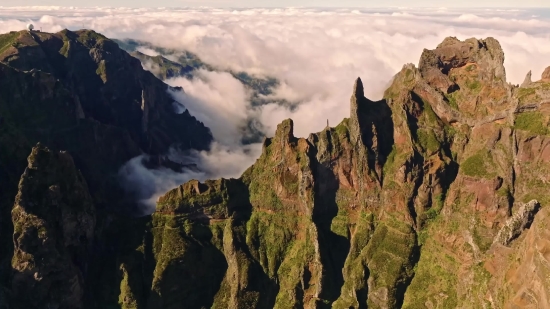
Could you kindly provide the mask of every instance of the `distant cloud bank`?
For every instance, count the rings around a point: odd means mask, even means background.
[[[494,37],[499,40],[505,52],[508,81],[519,85],[530,69],[537,78],[550,63],[550,10],[486,9],[450,9],[446,8],[418,9],[409,8],[367,9],[308,9],[302,8],[238,9],[148,9],[114,8],[30,7],[0,7],[0,32],[23,29],[29,21],[45,31],[54,32],[67,28],[71,30],[90,28],[112,38],[130,38],[147,41],[157,46],[193,52],[205,62],[222,69],[228,69],[277,78],[280,83],[271,98],[302,102],[294,109],[275,104],[268,104],[254,111],[254,116],[262,123],[266,135],[272,135],[278,123],[286,118],[294,118],[296,136],[307,136],[310,132],[321,131],[328,120],[333,127],[349,114],[349,101],[354,79],[360,75],[365,85],[366,95],[372,99],[380,99],[391,78],[406,63],[417,64],[423,48],[435,48],[446,36],[455,36],[460,39]],[[217,142],[212,153],[203,153],[203,159],[212,171],[208,177],[237,176],[258,156],[258,151],[243,151],[241,144],[234,145],[239,139],[237,127],[250,115],[250,103],[240,82],[228,74],[204,71],[199,79],[187,80],[183,78],[167,81],[174,86],[182,86],[186,93],[182,103],[196,104],[188,109],[213,129]],[[221,164],[233,164],[232,169],[220,168]],[[232,158],[229,163],[221,158]]]

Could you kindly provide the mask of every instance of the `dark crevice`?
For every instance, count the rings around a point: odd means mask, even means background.
[[[394,142],[393,136],[394,128],[391,109],[385,100],[375,101],[371,101],[364,97],[360,97],[358,104],[358,121],[362,140],[367,149],[368,159],[367,163],[370,170],[376,174],[381,185],[383,181],[383,175],[382,168],[393,148]]]
[[[358,300],[359,307],[356,309],[367,309],[368,293],[368,285],[365,285],[362,289],[355,291],[357,302]],[[369,269],[365,266],[365,278],[369,278],[370,277],[370,273]]]
[[[309,155],[312,162],[312,170],[315,181],[315,194],[313,214],[313,221],[318,230],[318,236],[319,248],[324,271],[322,281],[323,288],[321,292],[320,298],[333,302],[340,296],[341,291],[344,281],[342,270],[346,259],[350,249],[350,242],[348,238],[335,234],[331,229],[332,220],[338,215],[338,206],[336,202],[336,193],[339,188],[339,182],[330,167],[330,157],[324,162],[318,162],[316,156],[318,151],[312,146],[313,152]],[[332,149],[332,139],[331,132],[327,130],[319,134],[326,134],[328,144],[326,149]]]
[[[413,271],[411,276],[404,276],[402,281],[398,282],[396,286],[396,308],[400,308],[403,306],[404,300],[407,291],[415,275]],[[409,257],[410,264],[413,269],[416,266],[420,259],[421,253],[421,248],[418,243],[418,238],[416,235],[415,245]]]

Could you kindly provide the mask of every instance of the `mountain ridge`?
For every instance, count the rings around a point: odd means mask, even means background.
[[[66,30],[56,34],[22,31],[0,35],[0,156],[0,243],[3,249],[0,254],[0,285],[9,292],[12,287],[14,265],[10,265],[15,250],[21,249],[14,246],[14,223],[10,217],[18,189],[19,179],[27,166],[27,158],[36,144],[41,143],[53,152],[68,151],[78,170],[83,174],[95,208],[99,214],[91,240],[94,249],[88,254],[93,257],[90,269],[110,269],[108,257],[118,242],[108,238],[109,233],[124,234],[118,225],[123,226],[134,219],[125,218],[138,207],[132,196],[125,192],[118,182],[118,169],[131,159],[144,153],[153,156],[163,156],[170,147],[203,150],[208,149],[212,138],[210,130],[188,113],[178,114],[172,108],[173,100],[167,92],[168,86],[148,72],[143,70],[139,61],[118,48],[114,42],[95,32],[86,30],[75,32]],[[158,159],[147,163],[152,168],[157,168],[164,164],[171,165],[176,163]],[[81,282],[83,290],[79,295],[86,298],[91,291],[91,285]],[[82,297],[71,303],[82,306]],[[102,274],[87,273],[87,277],[101,276]]]
[[[522,231],[547,213],[536,215],[539,203],[533,197],[545,201],[545,192],[534,193],[520,183],[534,180],[538,177],[517,168],[531,163],[525,156],[531,145],[533,131],[524,127],[518,96],[527,88],[507,84],[503,65],[504,53],[495,39],[459,41],[449,37],[433,51],[426,50],[421,57],[421,69],[406,64],[397,75],[382,101],[374,102],[364,98],[362,81],[357,78],[352,92],[350,117],[337,126],[302,139],[292,135],[293,120],[285,120],[278,127],[274,137],[265,139],[262,156],[240,179],[249,187],[252,211],[244,229],[233,224],[230,216],[221,218],[227,222],[223,234],[224,247],[219,249],[229,262],[235,253],[224,246],[228,227],[237,235],[243,258],[236,264],[228,264],[222,287],[215,296],[213,307],[244,308],[263,307],[266,296],[272,299],[268,306],[276,308],[322,308],[331,303],[333,308],[393,308],[506,307],[512,304],[524,306],[531,302],[521,296],[522,291],[540,291],[541,280],[529,284],[524,280],[520,291],[514,277],[506,277],[503,268],[515,269],[514,264],[494,268],[495,261],[513,253],[508,239],[519,237],[511,243],[512,248],[524,246],[527,233]],[[279,282],[280,290],[277,295],[264,284],[250,286],[253,274],[241,273],[241,267],[254,268]],[[223,241],[220,232],[214,232],[221,221],[219,217],[214,223],[194,223],[190,213],[190,223],[212,228],[211,244]],[[430,280],[446,280],[452,278],[439,286],[429,284]],[[530,293],[531,297],[545,301],[544,294]],[[544,81],[538,80],[536,94],[541,93]],[[230,281],[228,275],[240,273],[238,281]],[[303,242],[301,234],[314,243],[309,247]],[[464,221],[463,217],[477,220],[473,226]],[[447,237],[466,246],[459,249]],[[501,162],[508,157],[515,157],[515,163]],[[437,230],[443,230],[446,238],[436,237]],[[160,198],[158,207],[166,207],[165,198]],[[264,232],[258,235],[255,226],[263,226]],[[338,249],[349,253],[338,258]],[[471,278],[458,285],[459,277]],[[464,266],[457,268],[456,261],[460,258]],[[543,277],[548,267],[538,268]],[[276,218],[281,215],[288,218],[286,222]],[[462,208],[455,209],[454,203],[461,203]],[[168,215],[158,212],[152,218]],[[504,135],[514,139],[514,146]],[[186,232],[187,237],[193,237],[193,232]],[[271,248],[282,248],[278,253]]]
[[[93,246],[110,248],[75,261],[105,259],[100,263],[91,263],[82,282],[83,292],[52,298],[36,293],[33,307],[40,303],[66,308],[273,308],[485,308],[545,307],[548,303],[550,264],[548,234],[548,183],[545,176],[550,169],[549,136],[550,79],[546,73],[537,81],[515,86],[506,82],[503,50],[496,39],[446,39],[433,50],[423,50],[418,67],[408,63],[397,73],[380,101],[366,99],[362,81],[358,77],[351,89],[350,116],[337,125],[300,139],[293,135],[294,120],[288,119],[279,124],[273,137],[264,138],[261,157],[238,178],[188,182],[160,196],[155,214],[141,218],[113,220],[117,226],[105,224],[104,214],[98,211]],[[21,178],[20,193],[34,186],[47,190],[54,183],[55,201],[66,200],[69,192],[55,190],[55,183],[63,184],[66,177],[56,178],[55,168],[35,158],[37,153],[70,162],[66,155],[39,145],[33,148],[28,165],[44,173],[45,182],[30,179],[26,171]],[[52,80],[52,75],[41,72],[22,73],[0,64],[1,68],[45,86],[30,103],[50,98],[61,82]],[[11,273],[3,292],[14,296],[15,305],[27,300],[17,296]],[[34,242],[42,239],[32,226],[15,232]],[[28,259],[40,254],[16,240],[13,252],[28,252]],[[20,224],[20,201],[12,210],[14,226]],[[11,269],[26,269],[24,260],[12,258]],[[66,112],[78,121],[76,104]],[[37,202],[36,207],[54,205],[47,199]],[[47,288],[56,296],[65,286]],[[34,282],[35,286],[44,289],[46,280]],[[49,239],[62,244],[64,235]],[[64,260],[57,258],[51,264],[56,266]],[[97,209],[99,200],[91,198]]]

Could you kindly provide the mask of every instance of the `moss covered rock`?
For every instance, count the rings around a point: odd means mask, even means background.
[[[11,266],[20,271],[13,276],[13,289],[0,291],[32,307],[36,299],[21,300],[21,292],[35,289],[39,299],[89,308],[480,308],[533,307],[548,303],[547,235],[550,161],[550,139],[545,129],[549,118],[545,103],[550,90],[545,79],[516,86],[506,83],[501,45],[491,37],[485,40],[448,38],[435,49],[424,51],[418,68],[408,63],[395,77],[380,102],[366,99],[361,79],[356,79],[350,100],[350,116],[334,128],[328,127],[304,139],[295,137],[291,118],[279,124],[274,136],[264,139],[261,157],[238,178],[187,182],[160,197],[154,215],[137,219],[97,216],[94,259],[86,276],[74,260],[67,260],[68,267],[38,280],[40,273],[86,248],[69,235],[64,235],[65,222],[57,210],[84,198],[82,184],[67,167],[66,155],[38,147],[31,156],[32,163],[23,177],[13,216],[16,243]],[[20,86],[8,98],[27,95],[29,104],[14,108],[21,101],[0,99],[0,107],[7,116],[0,137],[15,146],[1,149],[0,156],[14,162],[14,167],[4,164],[0,172],[9,175],[0,179],[9,185],[28,146],[41,140],[62,142],[57,132],[69,128],[95,137],[96,144],[63,143],[89,180],[94,202],[107,196],[95,180],[108,173],[108,168],[89,169],[110,154],[122,154],[127,147],[108,147],[105,152],[86,154],[93,145],[112,145],[123,139],[139,150],[143,146],[133,130],[126,134],[95,120],[87,123],[87,107],[72,97],[66,83],[79,73],[59,82],[51,77],[66,73],[22,72],[0,66]],[[55,35],[5,36],[0,42],[3,57],[22,67],[32,61],[15,57],[22,44],[38,54],[49,44],[70,63],[81,48],[87,50],[94,77],[103,90],[121,86],[113,82],[113,63],[134,65],[108,39],[92,32],[64,32]],[[88,205],[71,207],[71,222],[85,221]],[[150,132],[152,118],[139,118],[143,134],[162,134],[156,129]],[[76,235],[89,235],[88,224],[66,225]],[[50,211],[45,213],[24,201],[37,197]],[[54,185],[60,175],[73,180],[70,185]],[[41,116],[39,103],[49,104],[52,111]],[[57,258],[38,262],[34,257],[44,253]],[[144,103],[152,91],[140,88]],[[81,304],[82,287],[91,301]],[[58,66],[53,61],[40,68],[46,71]],[[44,297],[44,285],[56,292]],[[23,90],[40,85],[39,89],[29,94]],[[37,246],[37,239],[50,241]],[[40,124],[45,130],[38,130],[32,125]],[[50,283],[62,280],[54,289]],[[57,162],[53,170],[47,162]]]
[[[11,262],[13,269],[12,290],[15,307],[36,308],[52,307],[65,308],[84,308],[84,277],[87,271],[93,241],[95,224],[95,209],[85,181],[76,168],[70,155],[64,152],[53,152],[39,144],[32,151],[28,159],[28,166],[21,178],[19,189],[12,212],[12,218],[14,226],[14,254]]]

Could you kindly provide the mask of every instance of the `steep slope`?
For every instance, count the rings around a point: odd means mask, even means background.
[[[22,176],[19,185],[19,190],[12,213],[12,218],[14,225],[14,255],[12,259],[12,266],[15,273],[13,277],[12,290],[15,308],[83,308],[84,282],[83,276],[88,267],[95,226],[95,210],[84,178],[77,170],[70,155],[65,152],[55,153],[40,144],[34,147],[28,159],[28,166]]]
[[[155,214],[131,221],[97,215],[84,189],[66,154],[35,147],[19,187],[20,191],[12,212],[16,235],[13,250],[8,253],[13,269],[41,274],[75,252],[85,256],[77,261],[90,261],[86,275],[73,258],[62,271],[46,274],[40,282],[13,271],[11,288],[3,291],[30,308],[39,302],[62,304],[59,308],[494,308],[545,308],[549,306],[548,204],[549,138],[550,68],[534,83],[529,75],[521,87],[506,83],[503,49],[493,37],[484,40],[447,38],[436,49],[423,51],[418,68],[408,63],[395,77],[380,102],[365,98],[361,79],[355,80],[350,101],[350,116],[334,128],[329,127],[304,139],[293,136],[293,120],[282,121],[273,137],[264,139],[261,157],[238,179],[209,180],[203,183],[194,180],[173,189],[159,199]],[[22,72],[0,64],[0,70],[18,85],[7,101],[0,96],[0,107],[7,117],[0,125],[1,141],[15,145],[1,150],[2,183],[9,187],[19,168],[2,162],[17,162],[37,140],[68,149],[86,179],[88,162],[98,162],[57,132],[73,132],[89,121],[95,130],[116,130],[117,141],[92,138],[100,146],[105,141],[106,154],[121,159],[133,152],[142,152],[149,133],[127,133],[134,124],[114,121],[114,127],[77,115],[99,112],[87,109],[69,94],[68,82],[74,79],[60,73]],[[59,231],[76,227],[52,222],[65,222],[56,210],[72,209],[79,221],[96,222],[95,235],[89,235],[90,224],[78,224],[70,238]],[[25,264],[25,259],[50,252],[50,246],[32,246],[43,235],[57,245],[58,258],[43,264]],[[38,208],[24,202],[42,196],[27,188],[54,191],[55,201],[39,199],[46,207]],[[31,62],[13,52],[18,45],[0,49],[8,62],[23,66]],[[83,38],[79,32],[75,44],[110,45],[101,38]],[[95,181],[89,181],[91,197],[97,208],[102,199],[95,196]],[[79,190],[54,186],[68,180]],[[85,254],[88,242],[92,237],[95,251]],[[56,166],[34,163],[42,156]],[[22,299],[23,292],[36,293],[36,298]],[[35,284],[18,285],[20,277]],[[127,141],[126,147],[113,147],[119,141]],[[87,235],[76,243],[72,235]],[[3,240],[10,229],[2,226]],[[64,278],[76,278],[69,287]],[[108,115],[115,115],[122,110],[114,108]],[[20,38],[16,34],[0,42]],[[41,294],[45,290],[56,291],[50,295]]]
[[[149,72],[142,69],[140,62],[118,47],[116,43],[91,30],[82,30],[74,32],[65,30],[55,34],[23,31],[2,36],[16,36],[0,55],[0,61],[20,70],[27,71],[34,69],[49,73],[59,79],[75,98],[82,109],[81,118],[92,118],[103,123],[125,128],[145,152],[154,154],[163,153],[174,143],[185,149],[207,149],[211,140],[210,131],[187,112],[176,114],[172,106],[173,100],[167,92],[168,86],[157,79]]]
[[[459,62],[452,62],[445,73],[454,78],[458,87],[451,93],[430,93],[430,88],[421,87],[427,90],[420,94],[434,109],[441,119],[448,119],[452,126],[453,140],[451,148],[454,158],[460,165],[458,176],[451,185],[440,214],[432,220],[425,231],[426,236],[416,274],[405,300],[405,308],[423,308],[427,306],[435,308],[459,307],[466,308],[494,307],[499,308],[506,307],[510,299],[499,292],[499,285],[493,285],[490,280],[507,267],[490,268],[485,264],[499,248],[494,241],[512,213],[518,213],[522,204],[536,198],[545,206],[547,202],[546,185],[542,178],[547,164],[544,159],[533,159],[544,157],[544,147],[532,148],[546,138],[544,133],[534,132],[527,127],[540,124],[525,119],[533,115],[518,106],[525,88],[520,88],[505,83],[503,51],[497,41],[490,38],[483,41],[468,40],[462,43],[450,38],[439,47],[441,58],[451,59],[464,50],[469,50],[468,58]],[[534,113],[544,119],[542,109]],[[530,300],[534,304],[544,300],[535,298]],[[544,100],[539,100],[537,104],[544,104]]]
[[[196,55],[184,50],[177,50],[162,48],[143,41],[128,40],[115,40],[119,45],[133,56],[140,60],[143,67],[151,72],[160,79],[171,83],[170,79],[177,78],[184,78],[190,80],[200,79],[209,84],[211,74],[229,74],[241,83],[247,92],[247,100],[251,104],[247,107],[253,110],[267,104],[277,104],[291,109],[297,106],[300,102],[290,102],[284,99],[279,99],[274,97],[275,92],[280,84],[280,81],[272,77],[252,75],[245,72],[238,72],[225,68],[221,68],[205,63]],[[265,128],[263,128],[261,121],[253,116],[249,116],[247,120],[241,124],[242,144],[260,143],[265,136]],[[155,56],[151,56],[140,52],[140,47],[159,54]]]
[[[293,120],[286,120],[280,124],[274,137],[265,139],[261,158],[238,179],[200,183],[193,181],[171,191],[159,200],[157,211],[152,217],[152,241],[143,243],[153,257],[154,276],[150,279],[152,292],[143,294],[153,308],[203,307],[226,308],[505,308],[513,306],[543,308],[548,305],[547,292],[550,287],[545,279],[548,269],[545,245],[548,193],[545,180],[546,160],[546,79],[516,87],[506,83],[501,46],[495,39],[461,41],[449,37],[434,50],[425,50],[418,68],[407,64],[395,77],[383,100],[374,102],[364,98],[361,80],[356,81],[351,99],[351,116],[334,128],[328,128],[305,139],[293,137]],[[530,93],[528,108],[518,102]]]
[[[68,91],[53,76],[42,72],[24,73],[0,63],[0,184],[2,188],[0,192],[0,242],[3,249],[0,253],[0,276],[4,284],[9,285],[8,281],[11,273],[9,264],[13,253],[13,226],[10,219],[10,214],[17,192],[17,184],[26,167],[26,159],[34,145],[39,141],[53,148],[68,150],[75,156],[75,160],[90,184],[92,195],[95,201],[106,204],[122,197],[116,186],[116,170],[125,162],[141,152],[125,130],[101,124],[93,119],[78,119],[78,107]]]
[[[34,145],[39,142],[55,152],[62,150],[67,151],[73,158],[77,169],[81,171],[89,187],[90,194],[99,213],[95,230],[92,272],[88,273],[86,289],[93,288],[104,272],[116,273],[118,265],[110,260],[122,246],[112,234],[125,238],[133,231],[119,230],[125,226],[140,225],[137,229],[144,230],[144,222],[135,223],[119,215],[135,208],[135,201],[120,188],[117,174],[120,167],[132,158],[144,153],[160,156],[172,146],[184,149],[207,149],[212,140],[211,131],[187,112],[177,115],[172,106],[173,100],[167,92],[168,86],[148,72],[143,70],[139,61],[120,49],[115,43],[92,31],[69,32],[65,31],[55,34],[21,31],[0,35],[0,187],[0,274],[0,294],[3,289],[9,290],[13,277],[11,261],[14,253],[13,239],[14,227],[9,216],[18,190],[17,184],[27,165],[26,160]],[[163,165],[167,160],[157,160]],[[155,168],[159,164],[147,164]]]

